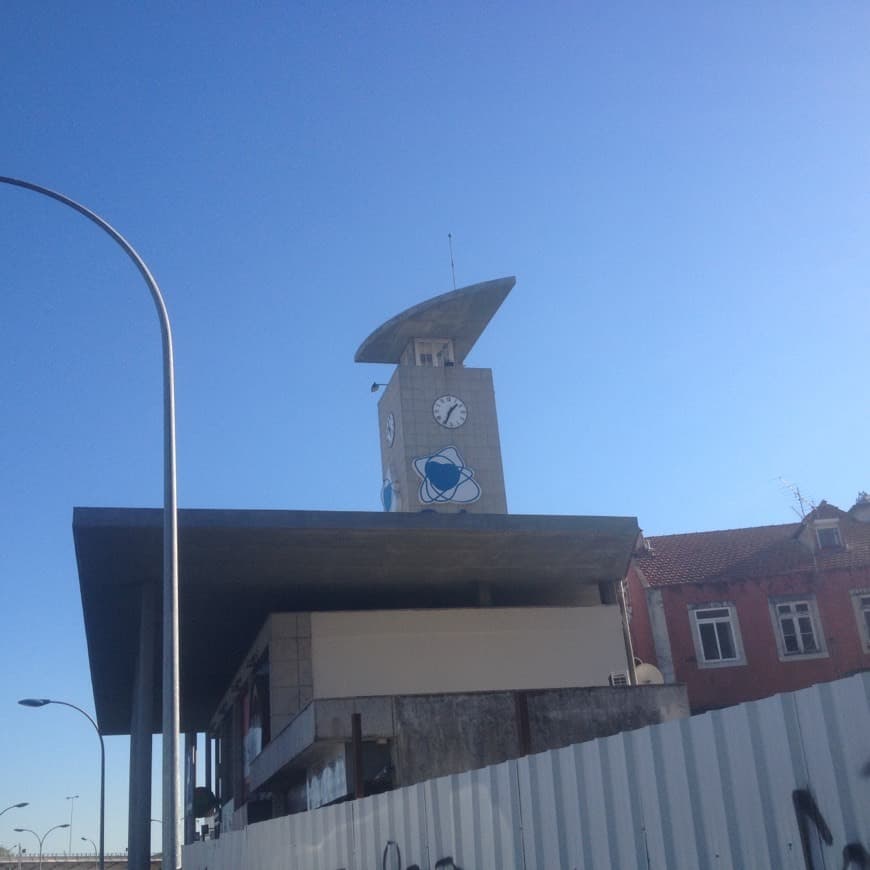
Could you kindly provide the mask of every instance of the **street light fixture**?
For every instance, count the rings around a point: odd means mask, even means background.
[[[82,836],[80,839],[91,844],[94,849],[95,853],[95,859],[99,858],[98,857],[98,852],[97,847],[93,840],[89,838]]]
[[[162,764],[163,784],[162,799],[164,819],[162,861],[163,870],[177,870],[181,865],[179,834],[180,784],[178,746],[180,727],[178,597],[178,536],[176,472],[174,368],[171,330],[168,314],[160,289],[141,257],[119,232],[98,215],[65,195],[24,180],[0,176],[0,182],[19,187],[41,194],[68,206],[100,227],[121,247],[134,263],[147,285],[156,307],[161,329],[163,356],[164,394],[164,500],[163,523],[163,638],[162,661]]]
[[[0,817],[6,812],[11,809],[16,808],[22,808],[28,806],[30,802],[21,802],[9,806],[0,811]]]
[[[36,831],[28,828],[14,828],[14,831],[19,832],[30,832],[36,837],[39,843],[39,851],[38,864],[39,870],[42,870],[43,843],[47,836],[53,831],[59,829],[68,828],[70,824],[64,823],[55,826],[49,829],[40,837]]]
[[[41,707],[51,704],[66,706],[77,711],[87,718],[93,726],[100,741],[101,759],[100,784],[100,828],[99,837],[100,841],[99,858],[99,870],[104,870],[104,830],[105,808],[105,746],[103,737],[95,720],[83,709],[68,702],[49,699],[28,698],[19,700],[18,704],[29,707]],[[63,827],[71,829],[72,817],[72,809],[71,811],[71,822]]]
[[[77,793],[76,795],[66,796],[66,800],[70,801],[70,815],[69,832],[68,853],[72,855],[72,828],[74,804],[75,800],[80,797]]]

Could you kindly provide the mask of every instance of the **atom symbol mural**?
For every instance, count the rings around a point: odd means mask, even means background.
[[[381,499],[383,507],[386,512],[396,512],[401,510],[401,502],[400,495],[397,484],[389,477],[383,480],[381,491]]]
[[[479,485],[473,478],[474,474],[473,470],[465,466],[461,456],[455,447],[449,446],[431,455],[414,459],[413,466],[421,481],[419,492],[419,501],[425,504],[453,502],[460,503],[470,503],[479,499],[481,492]]]
[[[384,480],[381,492],[381,499],[383,507],[386,512],[393,512],[396,508],[397,501],[395,498],[395,493],[392,482],[389,480]]]

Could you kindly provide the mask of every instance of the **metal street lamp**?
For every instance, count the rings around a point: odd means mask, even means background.
[[[72,855],[72,829],[74,802],[80,797],[77,793],[76,795],[66,796],[66,800],[70,801],[70,816],[69,831],[68,854]]]
[[[40,837],[36,831],[28,828],[14,828],[14,831],[19,832],[30,832],[36,837],[39,843],[39,851],[38,864],[39,870],[42,870],[43,843],[47,836],[53,831],[58,829],[69,828],[68,824],[64,823],[64,824],[57,825],[49,829]]]
[[[99,858],[98,857],[98,852],[97,847],[93,840],[89,838],[82,836],[80,839],[91,844],[94,849],[95,853],[95,859]]]
[[[171,329],[167,310],[160,289],[141,257],[119,232],[95,213],[73,200],[52,190],[23,180],[0,176],[0,182],[19,187],[44,195],[72,208],[104,230],[129,256],[146,282],[156,307],[162,335],[164,388],[164,471],[163,554],[162,744],[162,766],[163,782],[162,801],[164,817],[162,863],[163,870],[177,870],[181,865],[178,818],[180,814],[179,740],[180,724],[178,611],[178,549],[175,426],[174,368]]]
[[[30,802],[21,802],[9,806],[0,811],[0,817],[6,812],[11,809],[16,808],[22,808],[28,806]]]
[[[93,726],[100,741],[101,759],[100,786],[100,853],[100,870],[104,870],[104,829],[105,807],[105,746],[103,737],[96,722],[85,710],[71,703],[57,700],[29,698],[18,701],[20,705],[31,707],[41,707],[51,704],[66,706],[77,711],[87,718]],[[71,827],[71,823],[61,826],[67,828]]]

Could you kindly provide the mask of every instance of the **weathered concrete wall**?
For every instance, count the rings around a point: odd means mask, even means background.
[[[391,741],[397,785],[407,785],[434,777],[486,766],[524,755],[687,716],[688,704],[683,685],[614,688],[598,687],[516,692],[492,692],[314,700],[289,726],[275,738],[251,764],[252,787],[259,787],[316,745],[350,743],[353,713],[360,714],[364,741]],[[527,744],[524,740],[524,719],[528,721]]]
[[[389,695],[534,689],[544,686],[565,687],[607,685],[610,673],[628,669],[620,614],[617,605],[599,605],[587,607],[534,607],[315,613],[311,620],[314,698],[332,698]]]
[[[458,367],[439,368],[402,365],[397,368],[379,405],[382,463],[385,479],[388,475],[397,485],[401,501],[400,510],[413,512],[433,508],[443,513],[468,512],[504,514],[507,510],[492,370]],[[444,502],[433,505],[422,502],[419,497],[420,479],[413,467],[413,459],[430,455],[450,445],[457,448],[466,466],[471,469],[481,491],[479,501],[461,504]],[[462,398],[468,409],[468,421],[459,428],[446,430],[433,419],[432,404],[441,395],[452,395]],[[383,436],[387,415],[392,412],[396,417],[396,438],[391,447]]]
[[[689,716],[689,705],[685,685],[672,685],[663,686],[642,686],[627,688],[580,688],[527,693],[531,752],[540,752],[684,717]]]
[[[409,785],[431,778],[486,766],[524,755],[521,737],[521,716],[518,695],[524,696],[528,711],[530,751],[539,752],[687,716],[689,709],[685,687],[681,685],[618,688],[602,687],[559,689],[519,693],[508,692],[450,695],[402,696],[394,699],[395,750],[399,785]]]
[[[514,694],[509,692],[451,695],[404,696],[395,699],[395,746],[397,785],[410,785],[427,779],[494,764],[519,756],[519,733],[516,720]]]

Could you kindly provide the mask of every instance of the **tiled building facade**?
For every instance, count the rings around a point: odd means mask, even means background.
[[[722,707],[830,680],[870,667],[870,500],[864,493],[849,512],[823,502],[800,523],[656,537],[646,540],[633,559],[626,589],[635,656],[658,666],[667,681],[685,682],[693,712]]]

